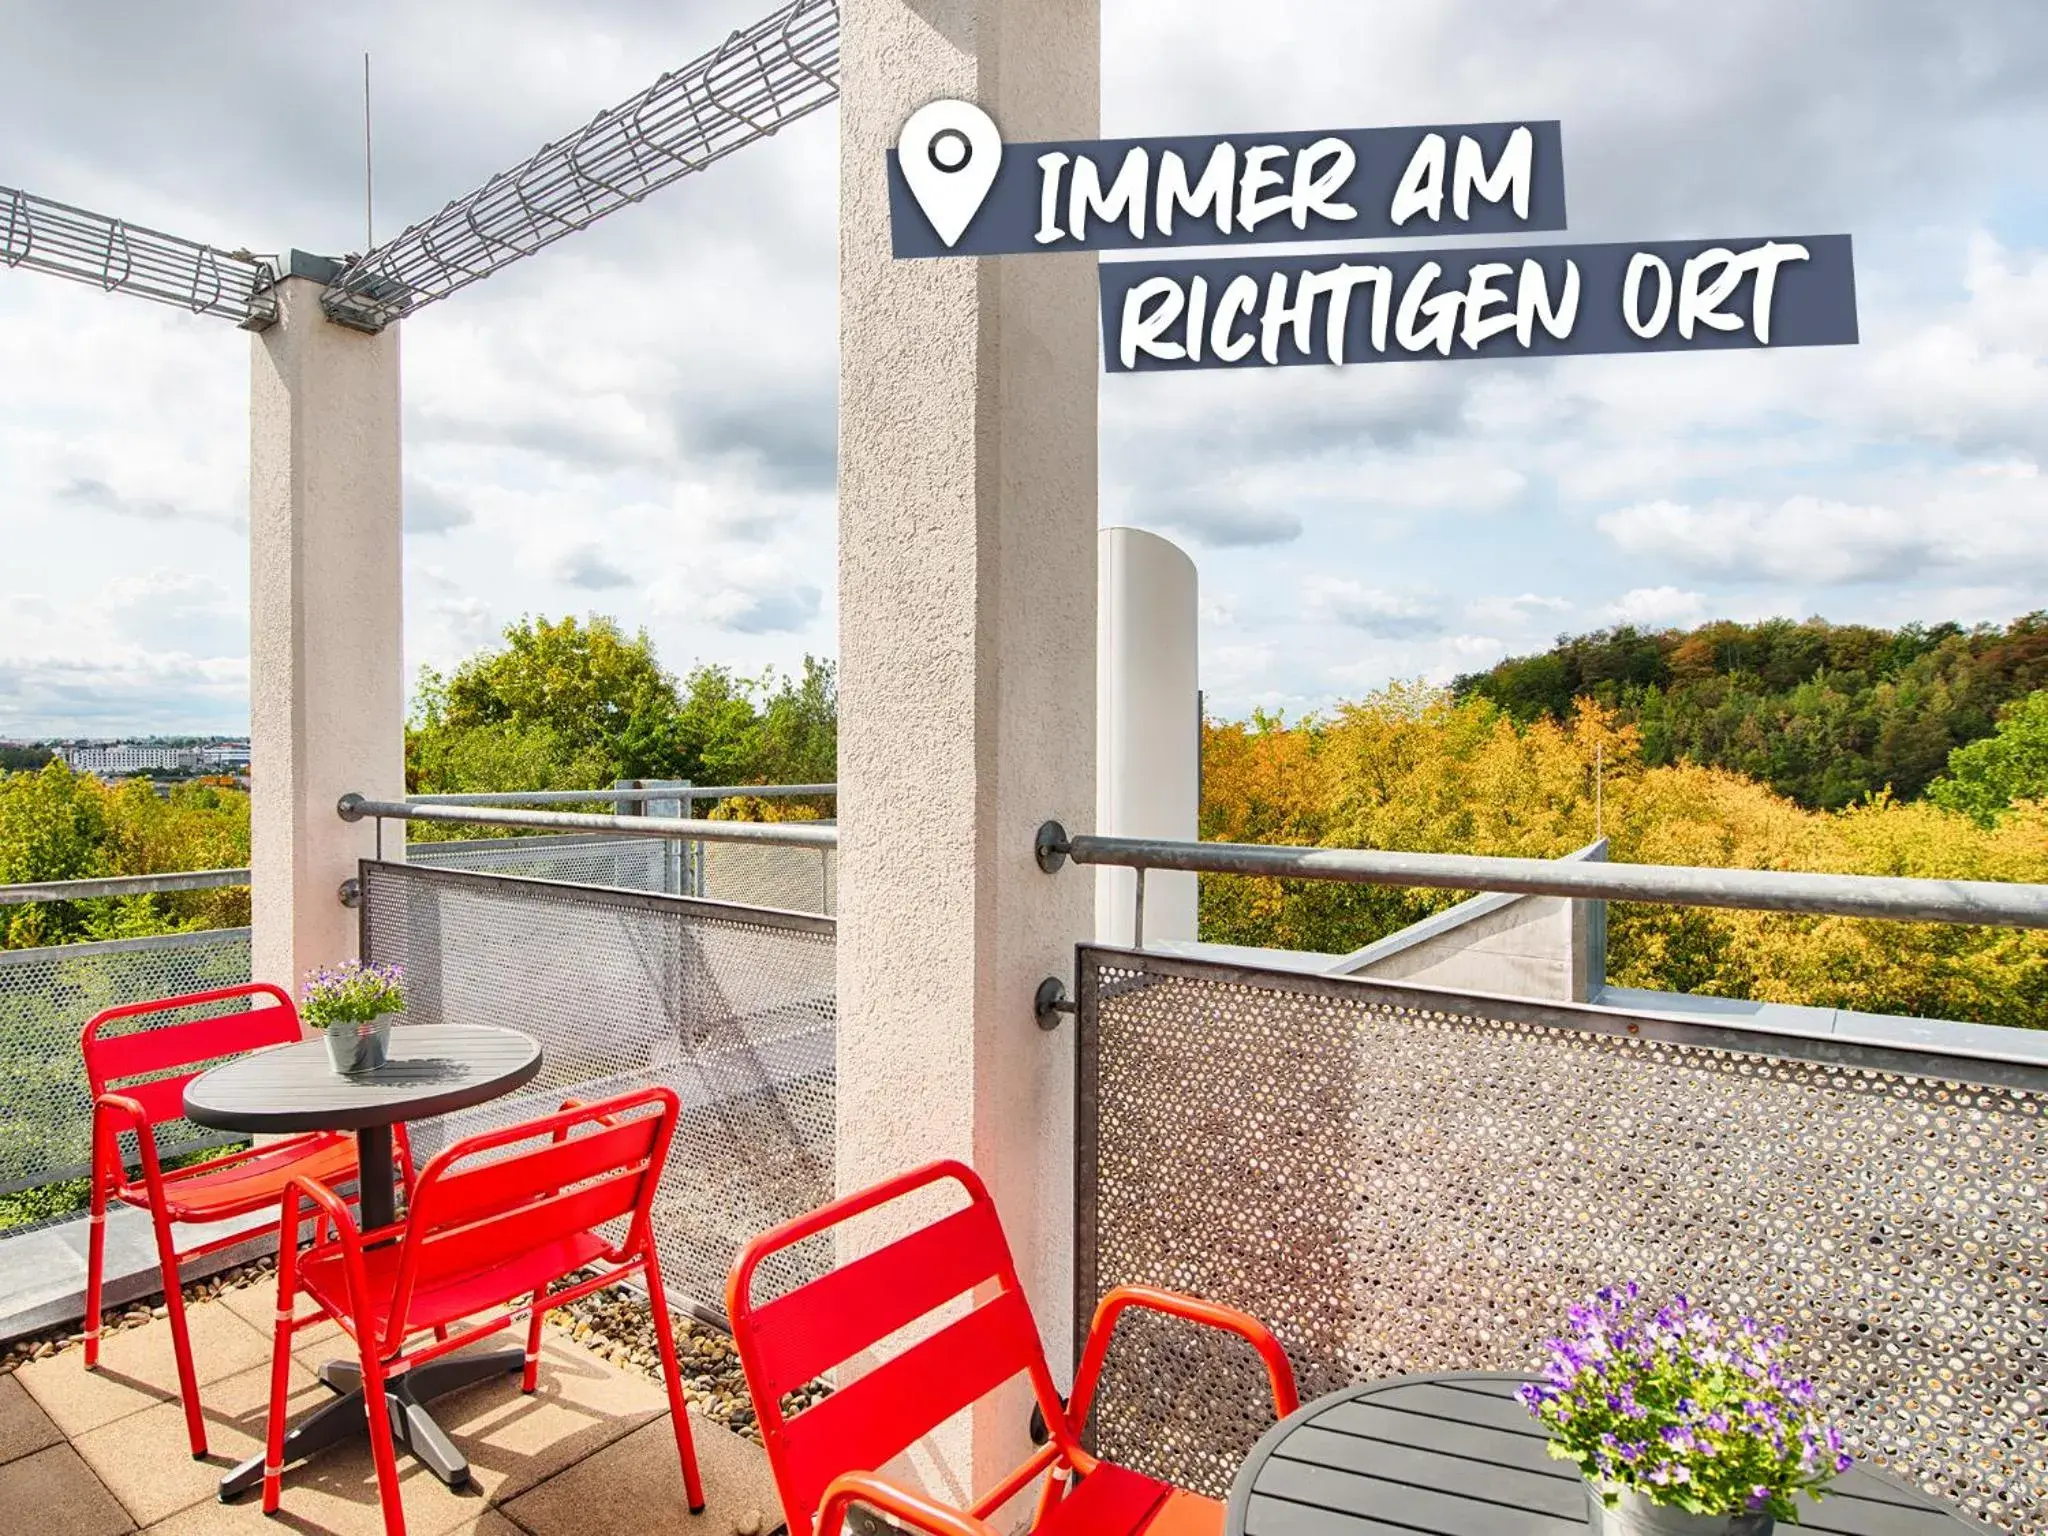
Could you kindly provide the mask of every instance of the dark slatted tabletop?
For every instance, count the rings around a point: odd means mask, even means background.
[[[1268,1432],[1237,1475],[1228,1507],[1227,1536],[1555,1536],[1570,1536],[1588,1526],[1585,1492],[1575,1466],[1548,1457],[1544,1432],[1511,1393],[1526,1378],[1487,1372],[1401,1378],[1348,1389],[1307,1405]],[[1819,1502],[1801,1499],[1802,1530],[1834,1536],[1962,1536],[1973,1528],[1931,1500],[1883,1474],[1860,1467],[1836,1481],[1834,1494]]]
[[[458,1025],[401,1025],[391,1030],[388,1062],[372,1072],[347,1077],[333,1071],[321,1037],[258,1051],[204,1072],[187,1085],[184,1097],[187,1116],[196,1123],[217,1128],[259,1133],[365,1129],[428,1117],[484,1102],[529,1081],[541,1068],[542,1048],[531,1037],[503,1027]]]

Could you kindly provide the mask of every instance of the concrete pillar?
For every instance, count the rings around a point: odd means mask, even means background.
[[[1107,835],[1196,840],[1199,826],[1200,720],[1198,669],[1198,583],[1194,563],[1176,544],[1148,531],[1122,527],[1101,529],[1097,669],[1098,750],[1096,830]],[[1197,938],[1197,875],[1154,871],[1146,875],[1144,937],[1146,943]],[[1136,871],[1103,867],[1096,871],[1096,937],[1103,943],[1129,946],[1134,939]]]
[[[1041,977],[1071,974],[1072,946],[1091,930],[1093,882],[1071,870],[1050,877],[1035,867],[1032,832],[1047,817],[1077,829],[1093,823],[1098,357],[1092,256],[892,261],[883,158],[911,111],[937,98],[968,98],[988,111],[1009,141],[1093,136],[1098,130],[1098,0],[842,0],[840,234],[840,761],[838,1182],[849,1189],[938,1156],[968,1159],[993,1187],[1052,1357],[1064,1369],[1070,1347],[1072,1030],[1038,1031],[1030,1002]],[[1026,1451],[1024,1399],[1014,1391],[917,1456],[915,1472],[950,1498],[987,1485]]]
[[[330,324],[319,309],[320,280],[291,276],[280,285],[280,321],[253,338],[250,520],[253,975],[294,990],[309,969],[357,955],[356,913],[341,904],[337,890],[374,846],[374,824],[341,822],[335,801],[350,790],[375,798],[400,798],[403,790],[402,550],[399,343],[395,327],[373,336]],[[401,834],[387,841],[386,855],[403,857]]]

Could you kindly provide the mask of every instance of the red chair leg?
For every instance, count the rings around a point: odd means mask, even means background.
[[[106,1193],[95,1168],[89,1221],[88,1268],[84,1317],[84,1363],[88,1370],[97,1368],[103,1313],[102,1293],[107,1205]]]
[[[266,1514],[276,1514],[281,1500],[281,1478],[286,1428],[286,1405],[288,1396],[293,1330],[291,1322],[295,1299],[291,1291],[290,1265],[281,1266],[274,1336],[271,1380],[266,1439],[262,1507]]]
[[[393,1440],[386,1405],[384,1372],[374,1347],[366,1346],[360,1350],[362,1382],[368,1427],[386,1536],[407,1536]]]
[[[692,1514],[701,1514],[705,1507],[705,1499],[687,1412],[687,1404],[682,1392],[677,1352],[673,1328],[657,1258],[650,1247],[646,1257],[646,1271],[650,1308],[657,1336],[658,1348],[683,1474],[688,1507]]]
[[[536,1390],[539,1355],[544,1317],[544,1303],[547,1292],[544,1285],[534,1293],[525,1351],[521,1390],[529,1394]]]
[[[152,1212],[160,1263],[167,1313],[192,1455],[196,1460],[207,1455],[208,1447],[191,1349],[178,1266],[169,1223],[159,1209]]]

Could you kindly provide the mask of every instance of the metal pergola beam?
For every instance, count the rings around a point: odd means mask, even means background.
[[[275,321],[275,262],[246,251],[231,252],[0,185],[0,264],[27,268],[232,321],[247,328],[261,328]]]
[[[427,303],[443,298],[834,101],[838,95],[838,0],[792,0],[568,136],[349,263],[322,296],[331,320],[375,331]]]

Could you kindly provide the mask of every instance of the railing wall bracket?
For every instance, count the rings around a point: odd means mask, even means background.
[[[1035,836],[1035,856],[1040,869],[1049,874],[1057,872],[1066,862],[1070,841],[1064,825],[1055,820],[1047,820],[1040,825]]]
[[[1038,985],[1034,997],[1034,1014],[1040,1029],[1049,1031],[1057,1028],[1063,1015],[1074,1015],[1079,1007],[1069,996],[1065,983],[1058,977],[1048,976]]]

